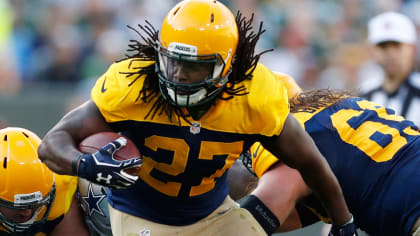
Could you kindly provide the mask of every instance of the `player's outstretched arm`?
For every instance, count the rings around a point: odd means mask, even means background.
[[[112,131],[105,121],[94,103],[89,100],[89,101],[68,113],[47,133],[38,149],[38,153],[39,157],[50,169],[59,174],[74,175],[72,168],[72,161],[81,154],[76,147],[77,142],[78,143],[86,137],[95,133],[106,131]]]
[[[294,230],[301,229],[303,226],[300,219],[299,214],[295,208],[289,213],[289,214],[287,218],[280,226],[276,231],[276,233],[280,233],[293,231]]]
[[[340,227],[349,222],[352,217],[347,207],[340,187],[337,180],[325,159],[319,151],[311,138],[302,128],[298,122],[293,116],[289,114],[284,126],[282,133],[269,139],[260,141],[264,147],[289,166],[298,170],[305,181],[315,194],[321,199],[324,206],[328,212],[335,226]],[[275,171],[274,169],[269,171]]]
[[[311,193],[310,189],[306,185],[298,171],[280,162],[270,168],[266,173],[262,175],[255,190],[250,194],[254,195],[264,202],[267,207],[271,209],[281,223],[281,227],[294,208],[297,201]]]

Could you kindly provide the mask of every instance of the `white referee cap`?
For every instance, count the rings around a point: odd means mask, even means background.
[[[369,21],[368,26],[368,41],[372,44],[377,44],[383,42],[389,41],[393,41],[402,43],[415,44],[416,42],[416,29],[414,23],[406,16],[402,14],[394,12],[386,12],[376,16]]]

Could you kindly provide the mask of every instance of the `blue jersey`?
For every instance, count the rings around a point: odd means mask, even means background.
[[[92,98],[105,120],[115,131],[120,132],[129,138],[135,143],[143,157],[143,162],[139,175],[139,180],[131,187],[121,190],[111,190],[108,200],[114,208],[129,214],[162,224],[173,225],[184,225],[191,224],[207,216],[223,202],[229,192],[226,180],[226,172],[239,157],[242,151],[248,148],[255,140],[280,134],[289,111],[287,95],[285,88],[268,69],[259,64],[253,73],[254,79],[243,81],[241,85],[247,88],[248,94],[243,96],[235,96],[229,100],[218,100],[200,120],[179,121],[176,117],[171,120],[165,114],[157,115],[151,119],[146,117],[153,106],[153,102],[147,103],[138,98],[143,85],[144,75],[134,83],[132,78],[125,76],[124,72],[134,71],[152,63],[133,60],[126,60],[112,65],[108,71],[98,80],[92,91]]]
[[[349,210],[353,213],[356,225],[369,234],[382,236],[409,235],[416,220],[420,215],[420,136],[416,126],[412,122],[395,115],[393,111],[361,98],[345,98],[332,105],[316,109],[306,109],[293,114],[308,132],[327,161],[338,180],[343,191]],[[274,162],[273,158],[264,154],[265,150],[258,150],[253,152],[257,157],[253,164],[257,174],[261,175]],[[303,204],[315,211],[322,220],[325,216],[319,205],[311,201],[304,201]],[[262,152],[257,155],[256,152]]]
[[[311,136],[322,153],[327,159],[340,184],[350,211],[355,215],[355,223],[363,230],[374,235],[409,235],[415,221],[420,215],[420,137],[413,123],[394,115],[393,111],[361,99],[352,98],[343,100],[319,112],[304,122],[305,129]]]

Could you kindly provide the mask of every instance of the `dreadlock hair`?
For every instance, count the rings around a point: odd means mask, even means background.
[[[352,91],[336,90],[322,89],[317,90],[313,90],[305,91],[293,97],[289,102],[290,106],[290,110],[292,113],[301,112],[308,112],[312,113],[319,109],[335,103],[343,99],[348,97],[352,97],[356,96],[356,93]]]
[[[145,75],[144,84],[137,98],[147,103],[154,102],[152,107],[145,117],[146,120],[149,116],[152,120],[156,114],[160,116],[161,114],[165,113],[171,122],[174,114],[176,115],[179,123],[181,118],[190,124],[187,118],[189,115],[184,112],[181,108],[172,105],[166,101],[161,95],[159,87],[159,79],[155,69],[155,63],[144,67],[132,68],[133,62],[140,61],[156,61],[156,50],[159,40],[159,31],[154,28],[147,20],[145,25],[137,25],[139,30],[130,26],[126,26],[142,38],[142,42],[135,40],[130,40],[125,60],[131,59],[129,67],[136,70],[132,72],[119,72],[127,77],[132,77],[133,81],[128,85],[130,86],[138,80],[141,76]],[[254,14],[248,20],[238,11],[235,19],[238,27],[238,44],[235,57],[232,62],[231,72],[228,77],[228,82],[218,97],[219,99],[228,100],[239,95],[245,95],[248,93],[243,85],[237,87],[237,84],[245,80],[250,80],[255,69],[262,54],[274,50],[271,49],[255,54],[255,47],[261,35],[266,31],[262,29],[263,22],[261,22],[257,32],[253,32],[252,23],[254,19]],[[229,96],[223,97],[224,92]]]
[[[252,25],[254,18],[254,14],[251,15],[250,19],[247,19],[238,11],[235,19],[237,24],[238,30],[238,44],[236,54],[234,59],[232,63],[232,67],[231,72],[228,78],[228,82],[224,90],[225,93],[231,95],[223,99],[227,100],[232,98],[236,95],[245,95],[248,93],[243,85],[235,88],[237,84],[243,81],[252,79],[252,75],[258,63],[260,58],[263,54],[273,50],[274,49],[269,49],[256,54],[255,53],[255,48],[258,41],[260,37],[265,31],[262,27],[263,27],[263,22],[260,22],[258,30],[256,33],[253,30]]]

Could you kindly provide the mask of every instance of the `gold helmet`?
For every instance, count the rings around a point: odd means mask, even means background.
[[[1,160],[0,173],[0,206],[15,210],[35,209],[34,213],[31,219],[21,224],[9,219],[0,211],[0,223],[8,231],[13,233],[22,232],[34,225],[45,222],[48,216],[55,194],[54,174],[38,159],[37,150],[41,140],[37,135],[26,129],[10,127],[0,130],[0,156]]]
[[[159,78],[160,89],[164,98],[172,104],[181,107],[188,107],[200,105],[208,102],[214,99],[223,89],[226,83],[236,51],[238,43],[238,30],[235,18],[230,10],[221,3],[215,0],[184,0],[171,9],[167,15],[161,27],[160,41],[156,49],[157,53],[157,60],[156,67]],[[181,67],[183,66],[195,70],[200,70],[206,72],[202,79],[194,80],[200,82],[186,83],[180,83],[175,77],[174,72],[176,67]]]

